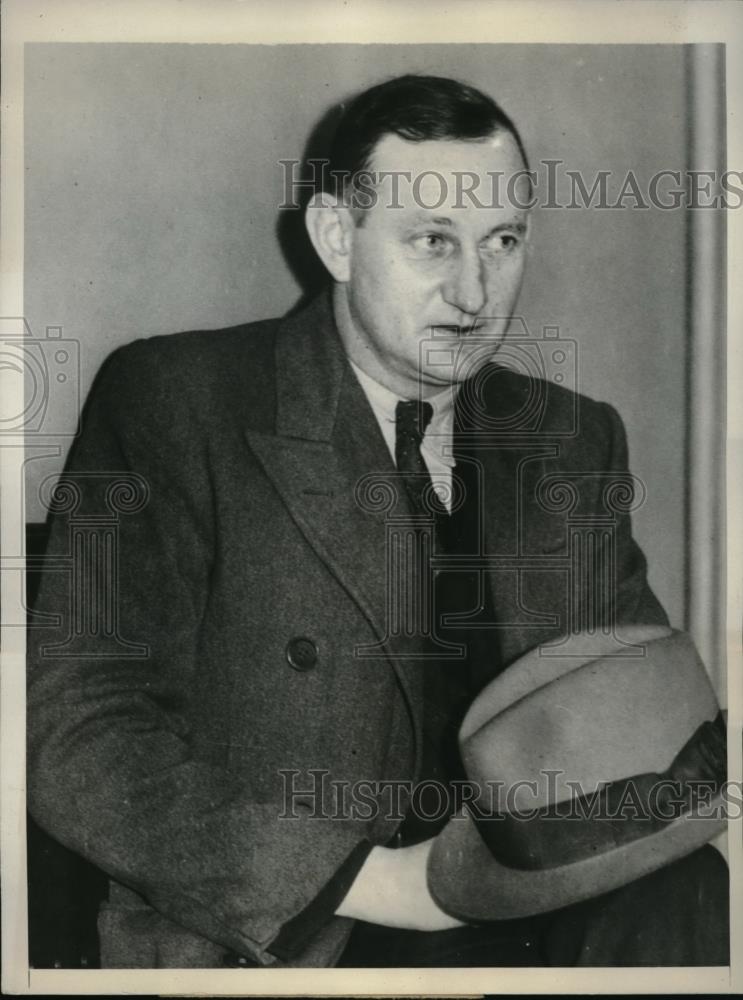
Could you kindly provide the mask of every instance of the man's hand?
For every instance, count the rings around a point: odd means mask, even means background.
[[[337,914],[391,927],[424,931],[437,931],[465,925],[439,908],[428,890],[426,872],[427,862],[433,838],[411,847],[394,849],[377,846],[372,850],[343,901],[337,910]]]

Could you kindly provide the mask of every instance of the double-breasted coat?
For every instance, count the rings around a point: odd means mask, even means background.
[[[344,355],[325,295],[287,319],[136,341],[114,352],[98,374],[54,504],[49,555],[36,611],[48,618],[32,631],[29,649],[28,802],[35,819],[52,835],[109,873],[112,892],[99,917],[103,964],[115,967],[218,966],[231,953],[264,965],[281,964],[269,949],[285,925],[308,907],[359,843],[388,843],[400,821],[379,810],[343,811],[331,784],[415,780],[420,761],[422,664],[414,657],[416,636],[395,635],[389,620],[388,511],[367,476],[394,474],[392,461],[365,396]],[[482,492],[482,549],[494,596],[493,667],[500,669],[537,643],[556,637],[592,607],[597,620],[666,622],[647,584],[645,560],[631,537],[625,437],[614,409],[538,379],[492,367],[467,389]],[[353,922],[335,916],[320,926],[292,965],[331,965],[341,952]],[[608,588],[569,569],[590,517],[606,543]]]

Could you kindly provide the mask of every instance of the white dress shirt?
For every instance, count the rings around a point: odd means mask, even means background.
[[[449,511],[451,506],[452,470],[455,464],[452,443],[454,408],[457,387],[447,386],[444,390],[427,400],[433,406],[433,414],[422,441],[421,452],[429,472],[435,490]],[[396,425],[396,407],[401,398],[361,370],[354,362],[349,360],[352,368],[367,398],[376,418],[394,464],[395,460]]]

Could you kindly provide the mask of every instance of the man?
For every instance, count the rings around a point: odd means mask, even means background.
[[[123,967],[245,965],[712,964],[725,962],[724,866],[709,848],[598,902],[544,918],[468,927],[441,910],[428,892],[425,862],[442,821],[414,792],[421,778],[447,783],[459,777],[455,732],[466,706],[489,679],[535,645],[568,630],[667,621],[645,579],[645,561],[632,539],[626,508],[614,508],[610,586],[551,567],[549,558],[569,552],[564,506],[554,500],[555,483],[574,483],[582,513],[601,514],[607,485],[627,478],[623,426],[611,408],[493,364],[519,293],[527,253],[529,191],[524,150],[514,125],[488,97],[454,80],[407,76],[366,91],[346,108],[334,139],[328,183],[310,202],[305,219],[312,243],[332,279],[331,287],[294,316],[238,328],[140,340],[114,353],[98,376],[71,456],[49,543],[53,554],[69,550],[69,516],[110,513],[116,477],[131,492],[117,523],[117,570],[104,579],[96,569],[82,598],[62,573],[48,573],[37,610],[62,617],[60,629],[44,628],[32,639],[29,702],[29,805],[44,828],[110,874],[111,890],[99,919],[103,965]],[[85,627],[96,591],[102,581],[103,627]],[[510,179],[511,198],[487,198],[495,175]],[[346,801],[341,790],[364,787],[368,809]],[[479,197],[463,197],[463,176],[481,180]],[[396,809],[384,798],[389,790],[408,785]],[[648,933],[632,936],[640,907]]]

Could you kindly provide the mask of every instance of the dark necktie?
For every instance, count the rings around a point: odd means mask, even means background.
[[[449,515],[444,505],[435,493],[429,473],[421,452],[422,441],[433,414],[432,404],[424,401],[399,401],[396,408],[396,433],[395,456],[398,471],[402,477],[411,512],[418,522],[414,529],[419,533],[432,531],[432,549],[439,550],[448,532]],[[445,790],[451,775],[452,740],[450,731],[452,713],[457,711],[457,704],[462,698],[461,688],[466,678],[461,661],[449,662],[439,660],[435,653],[429,652],[421,662],[423,670],[423,737],[421,782],[436,782]],[[408,844],[432,836],[446,821],[446,815],[438,816],[438,823],[427,819],[411,805],[398,836],[397,843]],[[432,791],[433,800],[417,801],[420,810],[430,815],[435,812],[440,801],[437,793]],[[433,602],[436,616],[445,610],[440,600],[439,585],[441,574],[437,574]],[[429,567],[421,564],[420,571],[428,573]],[[422,637],[422,650],[426,649],[426,640]]]
[[[481,582],[477,569],[438,570],[434,587],[434,606],[439,638],[465,644],[468,653],[463,661],[426,657],[422,660],[424,701],[422,763],[420,779],[423,783],[433,780],[443,785],[466,778],[459,758],[457,734],[461,720],[472,698],[497,671],[497,641],[492,630],[465,624],[445,626],[442,620],[449,614],[466,614],[481,604],[481,616],[487,623],[495,620],[488,576]],[[434,493],[420,447],[433,411],[429,402],[398,402],[396,413],[397,432],[395,454],[398,470],[402,475],[412,514],[419,519],[417,531],[432,530],[420,515],[434,516],[434,552],[448,555],[477,556],[480,551],[480,489],[478,456],[461,443],[466,429],[455,413],[452,441],[457,462],[453,475],[458,481],[463,500],[450,515]],[[414,809],[409,810],[395,843],[408,844],[435,835],[446,822],[446,815],[434,817],[437,803],[434,797],[423,796],[422,802],[431,817],[427,819]]]
[[[425,432],[433,415],[432,405],[426,401],[398,401],[396,408],[396,428],[395,459],[398,470],[402,475],[413,515],[442,515],[447,512],[433,489],[429,472],[421,452],[421,446]]]

